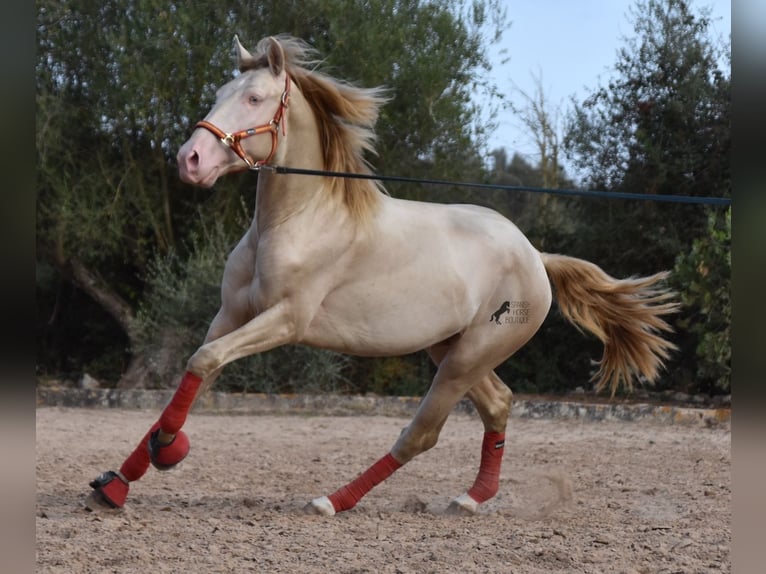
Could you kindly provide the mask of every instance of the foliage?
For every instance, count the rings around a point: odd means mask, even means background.
[[[234,74],[231,39],[236,32],[248,47],[265,35],[287,31],[315,45],[329,73],[365,86],[387,85],[390,97],[377,126],[379,156],[370,160],[380,173],[540,186],[552,181],[562,187],[576,187],[560,167],[557,154],[564,150],[587,188],[666,194],[730,196],[730,76],[720,65],[729,48],[711,42],[707,12],[693,13],[686,0],[637,0],[632,15],[633,37],[626,38],[607,84],[574,105],[562,140],[547,128],[552,117],[542,92],[527,98],[530,136],[545,146],[541,166],[496,149],[496,169],[487,173],[480,153],[494,127],[494,108],[479,109],[475,95],[482,92],[501,103],[485,52],[506,26],[504,3],[497,0],[304,0],[164,2],[157,0],[65,0],[37,2],[37,234],[38,374],[76,378],[85,370],[111,381],[124,377],[139,356],[146,361],[146,385],[168,387],[201,341],[218,305],[221,273],[226,255],[247,224],[242,205],[253,206],[255,182],[251,174],[225,178],[212,193],[180,184],[173,154],[211,104],[217,87]],[[617,277],[675,268],[674,283],[687,307],[677,321],[679,351],[660,386],[715,392],[728,392],[730,313],[728,290],[730,222],[696,207],[621,201],[565,199],[537,194],[477,191],[463,188],[391,184],[392,195],[418,200],[471,202],[493,207],[514,220],[538,248],[590,259]],[[234,390],[264,391],[349,390],[380,393],[421,394],[434,371],[424,353],[392,359],[353,359],[301,347],[288,347],[239,361],[226,368],[218,386]],[[545,392],[580,385],[589,378],[589,359],[598,358],[599,346],[564,322],[554,309],[532,342],[497,370],[516,390]]]
[[[38,261],[36,268],[37,286],[35,295],[37,306],[36,318],[38,334],[36,340],[37,356],[47,358],[36,365],[36,375],[42,379],[52,378],[58,380],[77,381],[85,371],[98,380],[109,381],[114,375],[128,368],[130,351],[128,338],[107,312],[61,276],[55,268],[43,261]]]
[[[710,21],[704,12],[694,15],[685,0],[638,0],[632,12],[632,24],[637,36],[625,40],[607,85],[596,90],[582,103],[574,104],[564,142],[567,153],[584,177],[584,185],[590,188],[654,194],[678,194],[696,196],[730,196],[730,77],[719,68],[720,56],[725,48],[713,44],[709,36]],[[643,273],[672,267],[676,254],[687,250],[693,238],[700,236],[705,226],[705,211],[684,205],[603,201],[590,203],[580,216],[591,224],[582,230],[578,247],[582,254],[605,264],[616,274]],[[635,235],[623,233],[625,229],[635,230]]]
[[[695,384],[707,391],[730,393],[731,355],[731,208],[724,212],[712,211],[708,214],[707,235],[694,240],[690,253],[679,254],[674,270],[675,283],[679,285],[685,312],[678,322],[679,328],[692,334],[697,363]]]
[[[489,204],[514,222],[538,249],[545,251],[554,251],[566,250],[569,236],[577,232],[577,226],[571,215],[572,205],[576,205],[570,199],[546,193],[524,192],[510,193],[504,190],[500,190],[486,194]],[[577,187],[560,164],[556,166],[555,182],[546,187],[545,181],[552,177],[549,166],[545,166],[541,160],[535,167],[516,153],[508,163],[505,150],[493,150],[495,162],[494,169],[491,175],[493,182],[504,185],[509,185],[556,189],[566,188],[571,189]]]
[[[189,104],[177,94],[201,89],[208,66],[199,66],[200,76],[181,64],[187,60],[189,43],[170,40],[169,26],[179,26],[175,39],[185,36],[182,17],[175,22],[167,12],[167,4],[156,1],[127,1],[103,4],[86,0],[38,3],[36,76],[37,80],[37,261],[57,271],[53,281],[38,281],[39,302],[51,297],[49,290],[65,280],[89,298],[78,297],[81,313],[73,313],[75,321],[93,321],[83,326],[87,332],[107,332],[104,339],[124,352],[135,309],[143,296],[143,277],[153,256],[169,252],[186,231],[184,222],[193,214],[202,192],[183,190],[171,170],[171,150],[184,139],[189,118],[199,115],[199,103]],[[83,371],[89,349],[68,346],[69,314],[55,314],[53,323],[38,323],[38,337],[50,343],[39,347],[39,371],[49,372],[56,359],[54,349],[69,348]],[[114,381],[128,370],[123,361],[115,361],[111,369],[101,368],[103,378]],[[95,303],[112,316],[108,330],[102,328],[103,316],[86,311]],[[102,344],[99,350],[109,354]]]
[[[530,95],[518,87],[514,89],[524,101],[524,106],[518,106],[510,103],[510,108],[518,118],[529,139],[534,145],[537,151],[539,170],[542,177],[542,187],[555,189],[559,187],[559,178],[561,174],[560,161],[561,135],[560,125],[561,121],[560,106],[552,106],[545,93],[542,81],[542,73],[532,76],[534,84],[534,93]]]
[[[353,379],[355,383],[354,388],[356,392],[398,396],[422,396],[428,389],[436,369],[424,353],[420,353],[397,357],[391,357],[361,360],[356,361],[357,375]]]
[[[586,189],[706,196],[730,196],[730,76],[718,68],[729,47],[715,45],[710,39],[707,13],[694,14],[684,0],[637,0],[631,14],[634,37],[625,38],[607,85],[595,88],[584,102],[572,102],[563,139],[564,150]],[[646,275],[671,268],[697,245],[710,244],[705,210],[696,206],[535,196],[521,193],[493,199],[500,210],[514,220],[538,249],[564,253],[591,260],[614,276]],[[555,306],[531,342],[498,369],[499,374],[521,392],[560,392],[582,384],[590,378],[590,360],[598,358],[602,349],[592,338],[584,337],[560,317]],[[675,388],[693,392],[722,392],[726,387],[729,318],[724,312],[707,322],[700,320],[699,304],[696,310],[680,313],[673,341],[681,348],[668,363],[666,375],[658,384],[659,389]],[[526,107],[513,110],[538,148],[540,162],[535,166],[515,155],[509,163],[506,150],[495,150],[493,180],[512,185],[543,186],[546,167],[545,156],[558,151],[558,134],[547,129],[555,127],[558,111],[546,101],[538,78],[533,95],[521,93]],[[699,283],[699,293],[691,293],[686,281],[674,277],[671,284],[685,301],[697,300],[707,290],[723,286],[723,270],[719,283]],[[560,187],[577,187],[561,173]],[[698,352],[709,357],[700,363]]]
[[[573,102],[563,146],[588,188],[654,194],[731,197],[730,155],[731,141],[730,129],[731,77],[720,68],[722,58],[729,48],[712,43],[709,32],[710,20],[704,10],[695,15],[685,0],[637,0],[632,11],[632,26],[636,36],[626,39],[607,85],[598,88],[582,103]],[[690,252],[693,242],[707,235],[706,211],[698,206],[649,202],[595,200],[577,203],[571,214],[580,224],[571,238],[569,253],[595,262],[614,276],[646,275],[673,268],[679,255]],[[705,381],[696,381],[697,355],[681,323],[674,338],[681,349],[668,364],[667,377],[659,386],[684,386],[688,391],[711,390]],[[689,297],[683,285],[681,297]]]
[[[625,44],[619,51],[614,73],[607,86],[599,88],[583,103],[575,105],[567,135],[567,143],[575,165],[585,171],[586,182],[594,186],[612,189],[634,186],[641,187],[650,193],[660,193],[679,187],[675,192],[702,195],[726,192],[728,181],[730,80],[719,67],[720,58],[729,47],[714,45],[709,36],[710,19],[703,10],[699,15],[693,14],[686,0],[637,0],[632,13],[632,24],[637,36],[625,39]]]

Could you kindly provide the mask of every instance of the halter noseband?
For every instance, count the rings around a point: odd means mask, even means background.
[[[204,120],[197,123],[194,128],[204,128],[220,139],[222,143],[234,151],[247,165],[250,170],[257,170],[270,163],[277,149],[279,128],[282,127],[282,134],[286,136],[286,126],[283,122],[284,118],[284,112],[289,105],[291,78],[286,74],[285,88],[281,97],[279,106],[273,118],[268,123],[233,133],[227,133],[208,121]],[[271,133],[272,139],[272,145],[270,153],[265,159],[255,160],[242,148],[241,139],[265,133]]]

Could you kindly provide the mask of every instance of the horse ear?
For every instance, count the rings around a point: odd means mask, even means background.
[[[278,76],[283,72],[285,61],[285,56],[283,47],[277,39],[273,37],[269,37],[269,50],[267,56],[268,61],[271,72],[274,76]]]
[[[234,37],[236,57],[237,68],[241,71],[247,62],[254,60],[252,54],[245,49],[242,45],[237,34]]]

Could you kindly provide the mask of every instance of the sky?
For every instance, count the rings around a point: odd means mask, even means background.
[[[630,21],[630,11],[636,0],[506,0],[507,12],[511,25],[504,33],[502,41],[491,48],[489,53],[493,67],[492,73],[499,89],[517,105],[523,107],[524,99],[514,91],[514,85],[533,97],[535,93],[534,75],[542,78],[543,91],[550,107],[560,106],[562,115],[566,113],[571,95],[581,102],[592,91],[605,84],[616,61],[619,48],[624,45],[624,38],[634,36]],[[510,156],[517,152],[535,165],[539,159],[513,112],[501,110],[498,117],[498,127],[489,141],[489,150],[504,147]],[[712,33],[728,41],[731,29],[731,0],[691,0],[692,9],[696,15],[701,8],[711,8]]]

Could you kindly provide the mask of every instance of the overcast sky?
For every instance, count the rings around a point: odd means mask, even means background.
[[[509,95],[517,105],[523,104],[523,98],[512,94],[514,84],[531,96],[536,92],[532,74],[542,77],[542,85],[550,106],[560,105],[563,113],[568,109],[570,96],[575,95],[580,102],[591,91],[604,84],[617,59],[617,51],[623,44],[623,37],[634,37],[629,18],[630,9],[636,0],[505,0],[511,27],[504,33],[502,43],[493,47],[490,53],[493,63],[493,75],[499,89]],[[536,165],[538,159],[531,145],[511,111],[500,111],[498,128],[489,143],[489,150],[503,146],[509,153],[509,158],[517,151]],[[731,29],[731,0],[691,0],[692,8],[696,15],[703,6],[711,9],[713,34],[728,40]]]

